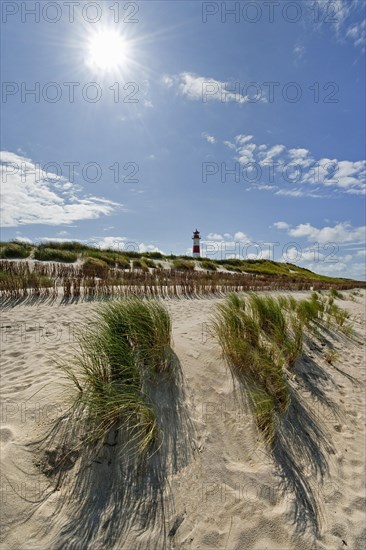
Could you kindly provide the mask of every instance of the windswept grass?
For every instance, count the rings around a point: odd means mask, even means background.
[[[77,260],[77,253],[72,251],[50,248],[45,248],[41,247],[36,249],[34,253],[34,257],[36,260],[57,262],[72,263]]]
[[[159,429],[153,404],[148,397],[147,385],[155,382],[159,376],[172,371],[171,336],[171,322],[168,312],[160,303],[135,298],[103,305],[99,310],[93,327],[81,332],[79,336],[80,351],[75,358],[75,364],[63,367],[69,378],[74,384],[77,390],[74,411],[74,418],[85,430],[85,442],[103,444],[112,432],[119,434],[129,449],[133,448],[140,455],[145,455],[158,440]]]
[[[203,269],[211,271],[216,271],[217,269],[215,263],[209,260],[202,260],[201,262],[200,260],[200,265]]]
[[[9,259],[19,258],[22,259],[26,258],[30,255],[31,249],[29,245],[21,243],[11,243],[0,247],[0,258]]]
[[[343,294],[341,292],[334,288],[331,288],[329,293],[332,298],[336,298],[342,300],[346,299],[345,298]]]
[[[285,413],[289,405],[290,393],[283,371],[283,367],[293,363],[295,357],[302,349],[302,338],[299,343],[293,335],[277,301],[272,298],[251,294],[248,300],[237,295],[230,295],[224,303],[218,306],[213,323],[214,330],[222,348],[224,356],[234,376],[238,378],[246,385],[258,428],[268,443],[272,441],[281,415]],[[296,347],[297,353],[293,352]]]
[[[192,261],[182,259],[177,259],[173,260],[173,265],[175,269],[182,271],[193,271],[194,269],[194,262]]]
[[[346,312],[334,304],[334,297],[313,293],[309,299],[297,300],[293,297],[282,296],[278,298],[250,293],[244,297],[237,294],[229,295],[224,303],[217,306],[213,321],[213,328],[233,376],[245,390],[258,430],[278,469],[283,482],[283,490],[292,492],[295,496],[294,518],[298,528],[303,531],[309,520],[317,533],[320,526],[319,500],[317,494],[317,483],[323,479],[328,470],[326,451],[332,448],[326,431],[312,409],[317,402],[335,412],[337,407],[316,384],[329,379],[326,374],[310,357],[306,357],[304,362],[296,362],[303,352],[303,335],[307,335],[307,343],[319,337],[325,345],[331,335],[330,329],[344,332],[350,330],[346,322],[348,316]],[[323,356],[330,366],[337,360],[337,350],[330,348]],[[310,391],[314,399],[309,403],[302,393],[304,389]],[[289,376],[291,367],[296,377]]]

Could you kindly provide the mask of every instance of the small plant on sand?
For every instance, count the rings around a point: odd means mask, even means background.
[[[99,310],[95,322],[95,328],[82,331],[79,336],[80,351],[75,358],[75,364],[63,367],[77,389],[74,411],[74,417],[85,429],[85,442],[104,444],[111,432],[122,433],[122,438],[129,447],[135,448],[140,455],[144,455],[157,442],[159,430],[153,404],[148,396],[147,386],[164,373],[169,374],[173,368],[171,350],[171,322],[168,312],[160,303],[153,301],[145,301],[135,298],[103,305]]]
[[[338,353],[337,350],[333,349],[328,349],[330,350],[327,350],[324,356],[325,361],[332,366],[338,357]]]
[[[343,294],[341,292],[334,288],[331,288],[329,293],[332,298],[341,299],[339,300],[344,300],[345,298]]]

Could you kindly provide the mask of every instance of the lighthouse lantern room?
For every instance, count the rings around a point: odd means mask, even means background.
[[[196,229],[193,234],[193,238],[192,236],[193,242],[193,257],[197,258],[200,257],[200,234],[198,230]]]

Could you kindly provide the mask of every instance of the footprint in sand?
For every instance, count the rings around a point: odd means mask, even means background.
[[[12,430],[10,428],[4,427],[0,429],[0,443],[8,443],[8,442],[13,440],[14,439],[14,435]]]

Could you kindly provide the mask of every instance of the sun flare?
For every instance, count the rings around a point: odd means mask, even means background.
[[[111,71],[121,69],[128,63],[129,59],[130,49],[128,41],[118,32],[111,30],[101,30],[93,35],[89,41],[88,47],[87,62],[89,66],[101,71]]]

